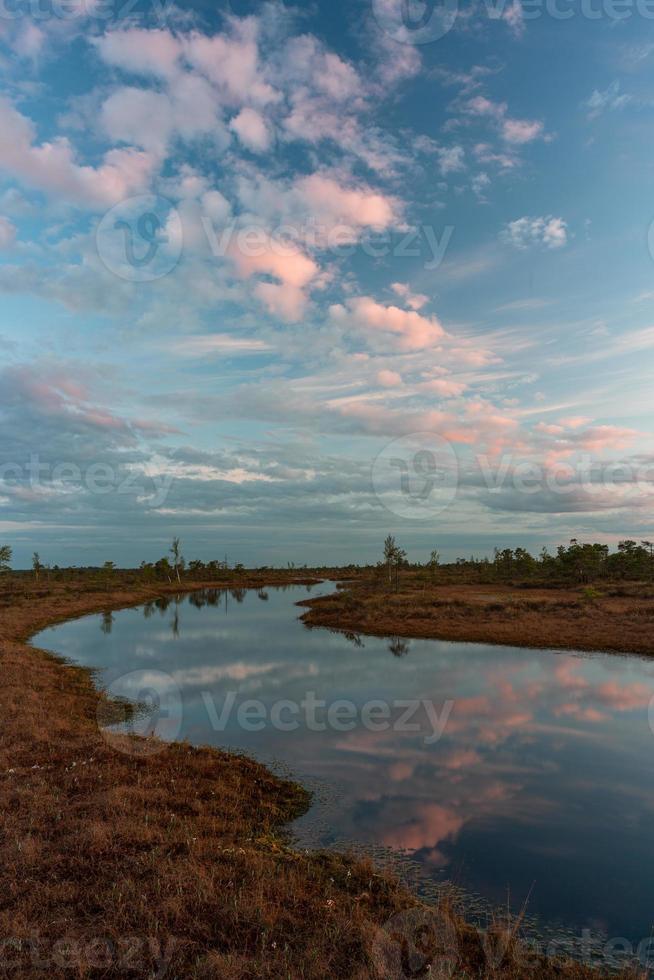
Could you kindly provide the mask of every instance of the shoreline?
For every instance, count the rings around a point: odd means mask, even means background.
[[[388,941],[388,923],[422,908],[417,898],[370,863],[330,853],[300,854],[285,842],[286,825],[310,806],[310,795],[298,784],[279,778],[254,760],[215,748],[157,743],[154,754],[138,752],[127,735],[123,752],[108,744],[97,729],[97,710],[105,698],[94,684],[92,672],[31,644],[30,639],[43,629],[80,616],[135,606],[166,595],[181,595],[208,588],[255,588],[320,582],[319,577],[272,573],[228,581],[147,585],[117,582],[115,588],[97,590],[97,583],[32,584],[8,595],[0,591],[0,660],[5,682],[0,691],[0,791],[6,816],[0,863],[5,900],[0,909],[0,943],[21,976],[96,975],[92,956],[105,955],[104,976],[124,976],[127,952],[118,952],[125,937],[132,937],[133,975],[146,976],[163,963],[166,975],[232,978],[325,977],[382,978],[378,960]],[[594,978],[608,974],[580,964],[562,965],[541,956],[528,964],[515,936],[497,927],[498,941],[506,943],[505,963],[496,976]],[[449,909],[441,911],[466,966],[461,976],[483,976],[486,939]]]
[[[586,653],[600,653],[654,657],[654,589],[650,586],[640,595],[636,587],[626,588],[615,584],[604,593],[573,588],[559,589],[542,587],[528,590],[515,585],[426,584],[407,578],[396,593],[369,579],[346,582],[332,595],[302,599],[297,605],[308,608],[301,618],[308,628],[324,628],[373,636],[425,639]],[[627,593],[613,596],[610,592]]]

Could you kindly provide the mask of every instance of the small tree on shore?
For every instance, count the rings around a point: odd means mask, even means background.
[[[388,569],[389,584],[392,585],[393,581],[393,571],[395,574],[395,587],[398,588],[399,566],[405,562],[406,558],[406,552],[397,545],[395,539],[392,535],[388,535],[384,542],[384,560]]]
[[[40,556],[38,552],[34,552],[32,559],[32,567],[35,577],[38,582],[40,574],[43,569],[43,565],[42,565],[40,560]]]
[[[184,560],[181,555],[180,550],[180,539],[174,536],[170,550],[173,560],[172,565],[178,581],[181,582],[180,570],[183,570],[184,564]]]
[[[396,549],[395,539],[392,535],[388,535],[384,542],[384,560],[386,564],[388,574],[389,584],[392,584],[392,571]]]
[[[5,572],[10,571],[13,552],[11,546],[7,545],[0,545],[0,572]]]

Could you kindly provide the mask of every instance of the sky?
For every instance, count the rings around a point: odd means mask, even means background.
[[[159,558],[178,534],[186,558],[223,558],[251,565],[377,561],[385,534],[393,533],[416,561],[438,548],[443,560],[521,545],[535,552],[575,538],[610,543],[651,537],[654,248],[651,135],[654,118],[654,4],[649,0],[443,0],[339,0],[294,6],[279,3],[183,4],[136,0],[0,0],[0,542],[13,545],[15,566],[26,566],[34,549],[50,564],[138,563]]]

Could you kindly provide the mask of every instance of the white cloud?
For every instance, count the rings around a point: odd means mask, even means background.
[[[167,96],[155,91],[130,87],[117,89],[104,103],[101,110],[101,119],[104,130],[113,141],[138,145],[161,156],[165,152],[174,126],[172,107]]]
[[[22,58],[34,60],[39,57],[46,39],[46,35],[37,25],[26,20],[23,24],[21,29],[13,43],[13,50]]]
[[[172,78],[177,72],[181,49],[180,43],[169,31],[161,29],[153,30],[131,28],[126,30],[111,31],[93,40],[102,59],[108,64],[138,75],[150,74],[164,78]]]
[[[450,147],[441,147],[437,150],[438,155],[440,171],[443,176],[447,176],[450,173],[459,172],[465,169],[465,156],[464,149],[458,145]]]
[[[280,95],[269,81],[260,61],[258,43],[259,22],[253,16],[239,20],[231,19],[231,33],[215,35],[211,37],[195,32],[183,40],[185,58],[217,87],[225,104],[238,107],[248,104],[259,107],[279,101]]]
[[[219,117],[220,108],[215,95],[206,81],[196,75],[187,74],[177,78],[167,94],[149,89],[130,87],[118,88],[104,103],[101,110],[101,119],[104,130],[113,141],[129,143],[143,148],[159,156],[164,156],[172,139],[176,137],[189,141],[203,134],[210,134],[216,143],[229,143],[229,138]]]
[[[288,39],[279,63],[279,71],[285,87],[295,89],[299,86],[308,86],[315,92],[326,96],[334,102],[343,102],[360,99],[365,89],[365,83],[353,66],[334,53],[327,51],[317,39],[309,34]]]
[[[484,172],[481,172],[472,178],[471,184],[473,191],[478,198],[483,201],[485,189],[489,186],[491,182],[488,174]]]
[[[464,113],[470,116],[485,117],[495,122],[504,141],[512,145],[522,145],[533,141],[545,135],[543,123],[539,120],[517,119],[508,115],[508,106],[506,102],[494,102],[481,94],[467,100],[462,107]]]
[[[379,385],[386,388],[390,388],[398,386],[402,384],[402,377],[398,372],[388,369],[384,369],[377,372],[376,379]]]
[[[588,119],[594,119],[598,117],[606,111],[621,109],[632,101],[632,96],[620,92],[620,83],[616,80],[603,91],[595,89],[591,95],[581,106],[587,111]]]
[[[221,333],[222,334],[190,335],[177,339],[161,347],[173,352],[178,356],[190,358],[203,358],[213,355],[249,355],[270,352],[273,348],[264,341],[253,338],[235,336]]]
[[[467,387],[465,383],[442,378],[427,381],[421,384],[421,390],[435,394],[441,397],[449,398],[458,397],[465,391]]]
[[[567,244],[567,223],[561,217],[530,217],[526,216],[507,224],[500,234],[501,240],[521,250],[534,246],[543,246],[549,249],[557,249],[563,247]]]
[[[248,107],[244,107],[237,116],[231,120],[230,127],[237,135],[243,145],[253,152],[263,152],[269,148],[271,141],[271,134],[262,115],[255,109]]]

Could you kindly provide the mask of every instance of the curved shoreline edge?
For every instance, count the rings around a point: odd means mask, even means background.
[[[584,588],[553,589],[545,587],[527,590],[512,585],[494,586],[453,584],[417,585],[410,579],[395,592],[368,580],[356,580],[345,584],[330,595],[303,599],[297,604],[308,608],[301,618],[307,627],[319,627],[365,635],[437,640],[585,653],[625,654],[646,657],[654,656],[654,591],[651,585],[642,594],[622,588],[615,589],[619,594],[590,593]]]

